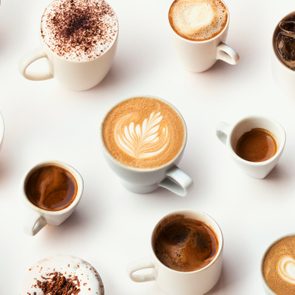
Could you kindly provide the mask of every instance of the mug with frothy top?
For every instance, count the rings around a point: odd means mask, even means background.
[[[105,157],[108,163],[115,173],[120,177],[123,184],[128,190],[137,193],[149,193],[155,190],[159,187],[165,188],[181,196],[186,196],[188,187],[192,184],[192,180],[187,174],[177,167],[179,163],[186,145],[187,135],[186,126],[184,120],[178,111],[170,104],[158,98],[146,96],[138,96],[122,101],[111,109],[107,114],[103,120],[101,128],[101,141]]]
[[[176,48],[183,63],[186,69],[193,72],[204,72],[213,66],[218,59],[232,65],[236,65],[239,60],[239,56],[236,51],[224,43],[226,39],[229,25],[229,11],[223,1],[219,0],[175,0],[170,7],[168,15],[169,21],[173,34]]]

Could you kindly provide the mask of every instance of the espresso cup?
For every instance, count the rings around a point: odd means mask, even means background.
[[[255,178],[262,179],[266,177],[273,169],[277,164],[283,152],[285,145],[286,137],[284,128],[280,124],[273,120],[268,118],[256,116],[249,116],[251,117],[246,117],[231,125],[224,122],[220,122],[216,130],[216,134],[218,138],[226,147],[230,155],[237,164],[244,172],[250,176]],[[255,162],[243,159],[242,157],[238,155],[236,149],[239,139],[241,139],[243,135],[250,131],[256,129],[260,129],[270,133],[276,144],[276,150],[273,156],[268,159],[263,161],[259,161]]]
[[[184,151],[187,139],[187,134],[185,122],[180,113],[170,104],[164,100],[148,96],[143,96],[139,97],[133,97],[122,101],[111,109],[106,115],[101,124],[101,140],[103,152],[106,159],[112,170],[118,175],[121,180],[123,185],[130,191],[141,194],[149,193],[155,190],[159,187],[165,188],[180,196],[186,196],[188,187],[192,184],[192,179],[177,166],[180,161]],[[182,138],[178,144],[178,148],[173,155],[173,157],[167,161],[162,162],[158,165],[154,166],[149,165],[149,158],[156,162],[162,155],[152,150],[153,146],[149,142],[143,143],[142,147],[149,146],[148,152],[144,150],[140,152],[144,158],[143,162],[145,166],[141,167],[132,166],[132,159],[136,160],[136,156],[132,154],[132,140],[139,137],[153,140],[157,149],[162,150],[165,148],[165,141],[161,146],[161,135],[164,133],[163,137],[168,136],[172,137],[171,149],[173,150],[174,144],[178,137],[176,133],[179,128]],[[149,111],[145,114],[139,113],[141,109],[145,109],[144,105],[148,108],[154,104],[169,110],[171,116],[175,116],[176,123],[175,128],[169,129],[171,126],[159,130],[161,121],[164,121],[163,116],[159,111]],[[113,123],[111,121],[112,116],[117,116],[116,111],[119,110],[119,119]],[[116,128],[122,128],[122,136],[115,136]],[[130,159],[130,163],[122,160],[124,158]],[[148,156],[154,152],[156,155],[150,158]],[[112,145],[117,146],[112,153]],[[169,136],[169,131],[175,132]],[[148,130],[145,135],[143,130]],[[133,122],[132,116],[136,117]],[[117,148],[120,143],[121,147]],[[138,151],[135,147],[133,150]],[[139,105],[137,100],[140,100]],[[121,110],[121,105],[124,111]]]
[[[279,56],[278,50],[276,45],[278,41],[277,40],[278,34],[280,34],[284,37],[288,37],[286,40],[289,38],[290,42],[293,42],[292,39],[294,39],[294,45],[295,43],[295,31],[292,37],[292,32],[284,28],[283,24],[286,24],[291,17],[295,20],[295,11],[286,16],[281,20],[280,20],[275,29],[273,33],[272,42],[272,46],[271,61],[273,76],[277,84],[284,93],[290,97],[294,97],[295,89],[295,67],[294,69],[295,62],[294,58],[293,65],[293,69],[287,66],[284,62]],[[290,46],[291,49],[294,46]],[[283,45],[283,38],[282,43]]]
[[[291,235],[285,236],[277,240],[270,245],[265,252],[262,258],[261,267],[261,274],[264,290],[266,295],[278,295],[293,294],[295,290],[295,271],[295,258],[293,249],[295,244],[295,234]]]
[[[61,224],[72,214],[80,201],[83,191],[83,180],[79,172],[69,165],[61,162],[51,161],[39,164],[32,168],[26,175],[23,182],[23,194],[25,203],[29,210],[28,210],[25,222],[25,232],[30,235],[36,235],[44,226],[49,225],[59,226]],[[66,189],[69,191],[73,189],[73,193],[69,192],[70,196],[68,201],[65,200],[63,204],[49,205],[50,198],[55,200],[56,196],[55,192],[59,193],[65,190],[63,183],[59,184],[58,181],[63,181],[63,179],[59,180],[59,172],[54,171],[47,175],[45,170],[49,167],[53,167],[67,174],[72,180],[66,179],[67,185]],[[42,206],[33,201],[33,195],[35,196],[49,192],[46,201],[42,201]],[[69,182],[73,182],[70,185]],[[52,184],[52,190],[50,187]]]
[[[73,58],[63,53],[60,53],[57,46],[57,50],[53,50],[53,46],[49,46],[50,41],[48,41],[49,37],[45,36],[50,34],[44,28],[40,30],[40,36],[42,47],[41,49],[36,50],[23,59],[20,65],[20,72],[26,79],[34,81],[40,81],[55,78],[65,86],[70,89],[79,91],[89,89],[95,86],[102,81],[109,71],[111,67],[115,54],[117,46],[118,34],[118,24],[116,16],[114,16],[115,21],[117,26],[111,43],[107,49],[103,49],[103,53],[96,56],[95,53],[88,58],[79,58],[76,56]],[[48,64],[48,70],[44,72],[34,73],[30,72],[29,68],[32,64],[41,59],[45,59]],[[41,29],[42,27],[42,23],[46,23],[44,19],[50,12],[55,3],[71,2],[66,0],[58,0],[50,4],[44,12],[41,22]],[[72,21],[78,25],[83,22],[78,19],[76,22]],[[88,1],[90,2],[99,2],[99,0]],[[76,48],[79,45],[77,40]],[[91,29],[84,28],[86,31]],[[60,25],[64,22],[62,19]],[[83,17],[78,15],[79,18]]]
[[[222,266],[223,240],[223,236],[221,230],[215,221],[211,217],[204,213],[189,211],[177,211],[166,216],[158,222],[153,231],[151,239],[151,246],[153,254],[153,259],[149,262],[140,263],[130,268],[129,273],[130,279],[135,282],[142,282],[155,281],[158,288],[167,294],[172,295],[199,295],[204,294],[213,288],[219,279],[221,274]],[[157,256],[154,245],[154,240],[157,236],[158,232],[162,225],[170,218],[175,216],[192,219],[203,223],[211,229],[216,237],[218,242],[218,244],[214,258],[205,266],[196,270],[190,271],[182,271],[173,269],[163,264]]]
[[[239,56],[237,52],[225,43],[228,31],[229,25],[229,11],[226,5],[221,1],[220,1],[226,10],[227,16],[226,22],[220,32],[209,37],[204,40],[197,41],[186,37],[187,36],[182,35],[175,29],[171,20],[171,13],[174,3],[180,0],[175,0],[172,4],[169,10],[169,21],[173,36],[174,41],[178,54],[184,65],[186,69],[192,72],[204,72],[210,68],[219,60],[231,65],[236,65],[239,60]],[[206,0],[202,1],[205,2],[209,2]],[[189,16],[185,15],[184,18]]]

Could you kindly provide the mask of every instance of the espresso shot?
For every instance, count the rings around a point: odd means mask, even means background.
[[[276,154],[277,150],[277,144],[275,139],[273,135],[268,130],[261,128],[255,128],[243,134],[239,139],[236,146],[236,152],[238,156],[245,160],[252,162],[260,162],[265,161],[271,158]]]
[[[62,210],[66,208],[71,205],[75,198],[77,194],[78,186],[76,181],[74,177],[70,172],[63,168],[55,165],[50,164],[43,166],[37,168],[30,173],[25,183],[25,192],[27,197],[30,202],[39,208],[44,210],[53,211],[57,211]]]
[[[166,266],[174,270],[182,272],[189,272],[201,269],[208,265],[215,258],[218,251],[219,245],[217,237],[213,230],[207,225],[201,221],[179,215],[175,215],[169,217],[160,224],[153,238],[153,245],[154,251],[158,259]]]

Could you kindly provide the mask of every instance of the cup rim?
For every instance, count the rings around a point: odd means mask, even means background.
[[[290,69],[288,66],[283,63],[277,55],[276,52],[275,47],[274,36],[275,38],[275,33],[280,23],[289,16],[293,14],[295,14],[295,10],[289,13],[279,20],[275,26],[274,31],[273,29],[272,40],[272,49],[273,54],[278,62],[287,70],[294,73],[295,75],[295,70]]]
[[[286,235],[285,235],[275,240],[270,244],[269,245],[263,253],[260,266],[260,273],[264,286],[267,290],[267,291],[273,295],[277,295],[276,294],[269,286],[265,278],[263,270],[264,263],[266,256],[271,248],[277,243],[286,238],[291,237],[295,237],[295,233],[291,233]]]
[[[164,99],[151,95],[136,95],[138,96],[134,96],[126,98],[122,100],[121,100],[110,108],[106,113],[101,121],[100,128],[100,139],[103,150],[105,154],[109,159],[122,168],[127,169],[131,171],[142,172],[152,172],[171,166],[180,155],[181,155],[185,148],[187,143],[187,127],[184,118],[177,108],[172,104]],[[155,167],[151,168],[141,168],[129,166],[122,163],[118,160],[113,157],[105,145],[103,135],[103,125],[106,119],[110,112],[114,109],[120,104],[131,99],[138,98],[138,97],[149,98],[158,100],[165,104],[166,104],[172,108],[179,116],[183,124],[184,134],[183,142],[181,147],[180,149],[173,159],[172,159],[168,162],[160,166]]]
[[[80,60],[82,61],[76,60],[67,59],[64,57],[59,55],[50,48],[44,40],[41,33],[42,29],[42,19],[46,11],[51,5],[51,3],[47,5],[45,9],[43,11],[40,22],[39,33],[39,38],[41,39],[41,43],[45,49],[45,50],[50,52],[53,56],[63,61],[72,62],[70,63],[79,64],[83,64],[91,62],[98,60],[104,56],[113,48],[116,43],[117,42],[120,28],[117,14],[109,2],[106,1],[108,5],[112,8],[117,25],[117,29],[116,34],[113,40],[105,52],[99,56],[96,57],[88,60]]]
[[[217,39],[228,29],[230,21],[230,14],[229,9],[225,2],[222,0],[221,1],[226,8],[228,15],[226,23],[223,29],[216,35],[209,39],[205,40],[191,40],[184,37],[178,34],[174,29],[170,21],[170,17],[169,17],[172,6],[177,0],[173,0],[173,1],[169,7],[168,14],[168,20],[170,27],[175,35],[181,39],[182,40],[188,42],[186,43],[195,44],[205,44],[213,41]]]
[[[43,215],[57,216],[70,212],[71,210],[77,206],[81,199],[83,193],[84,185],[83,179],[81,175],[75,168],[70,165],[60,161],[53,160],[51,161],[42,162],[33,166],[25,175],[23,179],[23,186],[22,188],[25,201],[29,206],[32,209],[42,214]],[[35,205],[29,200],[27,195],[25,191],[25,186],[29,176],[37,169],[41,167],[47,166],[51,165],[59,167],[66,170],[67,171],[73,176],[77,184],[77,192],[75,198],[70,205],[60,210],[55,211],[47,210],[41,208]]]
[[[167,214],[160,219],[156,224],[153,229],[150,241],[153,254],[153,255],[158,263],[167,270],[174,273],[185,274],[189,275],[190,274],[198,273],[205,270],[215,264],[221,256],[223,252],[224,244],[224,237],[221,229],[217,222],[210,215],[202,211],[184,210],[178,210]],[[203,267],[202,268],[191,271],[181,271],[170,268],[164,264],[160,261],[155,253],[153,245],[153,239],[155,232],[155,231],[162,221],[170,216],[176,215],[180,215],[178,214],[189,215],[200,215],[205,217],[209,219],[213,223],[216,228],[216,229],[214,229],[209,225],[206,222],[202,221],[203,222],[212,230],[217,237],[218,241],[218,250],[215,256],[208,264]],[[217,228],[218,233],[215,232]]]
[[[0,147],[2,143],[3,143],[5,130],[5,125],[3,116],[0,112]]]
[[[272,162],[279,157],[284,149],[286,141],[286,134],[285,130],[282,125],[275,120],[271,118],[262,116],[250,115],[252,116],[247,116],[242,118],[239,120],[234,124],[232,126],[230,130],[227,142],[227,144],[233,157],[242,162],[243,163],[256,167],[266,165]],[[283,139],[279,146],[278,144],[278,149],[274,155],[270,158],[264,161],[256,162],[252,162],[244,159],[237,155],[231,143],[232,135],[233,137],[233,132],[236,126],[244,121],[251,119],[250,120],[260,119],[271,122],[273,124],[277,126],[283,136]]]

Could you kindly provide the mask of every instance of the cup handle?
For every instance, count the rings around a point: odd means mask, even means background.
[[[184,172],[176,166],[173,166],[166,174],[166,178],[158,185],[161,187],[165,188],[178,195],[182,197],[186,196],[188,187],[193,183],[192,179]]]
[[[47,223],[44,217],[37,213],[38,212],[33,212],[27,216],[27,220],[25,222],[25,232],[29,235],[33,236],[37,234]]]
[[[226,144],[227,139],[228,137],[230,126],[228,123],[224,122],[220,122],[216,129],[216,134],[219,140],[224,144]]]
[[[53,78],[53,74],[51,70],[50,69],[50,65],[49,60],[47,55],[43,50],[39,49],[23,59],[20,65],[20,71],[21,73],[26,79],[36,81],[47,80]],[[27,71],[31,64],[32,64],[36,61],[43,58],[44,58],[48,61],[49,69],[47,73],[46,72],[42,73],[30,73]]]
[[[238,63],[239,59],[239,54],[233,49],[224,43],[222,41],[217,47],[217,57],[215,57],[219,60],[221,60],[231,65],[235,65]]]
[[[128,271],[130,279],[135,282],[146,282],[155,280],[156,277],[155,272],[155,268],[154,264],[150,262],[145,262],[147,263],[143,263],[136,265],[132,266]],[[146,270],[144,269],[150,269],[150,272],[148,273],[137,273],[140,272],[142,270]]]

